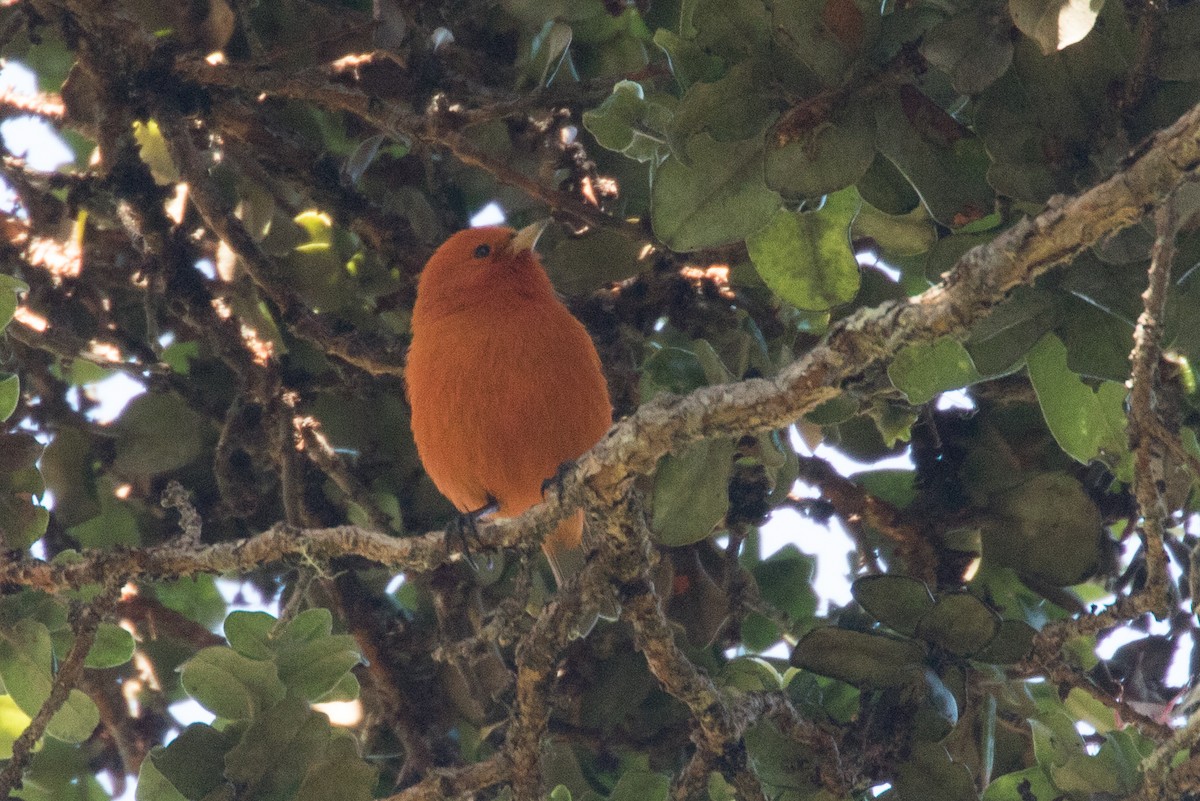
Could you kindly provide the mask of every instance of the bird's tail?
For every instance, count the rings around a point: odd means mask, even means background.
[[[580,509],[573,515],[561,521],[556,530],[546,537],[542,546],[551,567],[557,586],[561,589],[567,579],[577,574],[582,570],[585,560],[585,556],[582,545],[583,513]]]
[[[556,529],[543,542],[543,548],[552,570],[557,586],[560,590],[568,579],[578,574],[583,568],[585,561],[585,555],[582,544],[583,514],[581,509],[570,517],[563,520]],[[584,609],[584,617],[574,629],[579,637],[585,636],[594,625],[597,619],[615,620],[619,617],[620,607],[615,595],[609,591],[594,610]]]

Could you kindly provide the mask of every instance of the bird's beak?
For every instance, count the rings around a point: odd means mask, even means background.
[[[518,231],[510,242],[510,250],[514,253],[532,251],[541,235],[552,221],[549,217],[538,221]]]

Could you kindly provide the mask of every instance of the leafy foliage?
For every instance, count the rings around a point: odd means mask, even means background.
[[[53,124],[72,157],[49,172],[33,168],[6,127],[1,172],[15,200],[1,212],[0,535],[16,571],[0,590],[0,752],[25,768],[21,799],[108,798],[136,774],[138,801],[522,796],[509,772],[529,689],[516,678],[551,596],[548,570],[511,551],[396,575],[363,558],[303,554],[215,580],[231,569],[209,550],[262,533],[353,526],[404,539],[444,525],[455,513],[423,473],[409,431],[402,367],[418,271],[434,247],[494,202],[513,225],[557,213],[541,247],[548,274],[596,340],[619,418],[650,402],[665,415],[689,392],[727,400],[739,382],[779,382],[829,334],[891,321],[895,358],[880,366],[876,341],[858,340],[859,370],[795,426],[771,430],[755,410],[714,438],[685,434],[635,482],[655,554],[653,573],[619,588],[626,598],[652,583],[670,624],[651,639],[629,614],[549,654],[540,685],[551,725],[533,750],[547,794],[555,801],[764,797],[789,800],[1016,801],[1128,797],[1143,790],[1147,763],[1172,768],[1191,754],[1161,754],[1173,711],[1193,714],[1195,688],[1170,685],[1167,666],[1196,632],[1190,615],[1101,659],[1096,632],[1121,622],[1145,634],[1146,615],[1115,617],[1155,578],[1154,550],[1138,543],[1137,438],[1128,436],[1130,355],[1157,230],[1143,222],[1113,233],[1068,262],[910,341],[903,323],[936,299],[944,274],[960,282],[982,247],[1126,166],[1126,154],[1200,102],[1200,5],[1050,0],[872,3],[861,0],[492,0],[474,4],[297,0],[77,3],[35,0],[0,7],[0,56],[33,70],[38,87],[0,97],[0,118],[31,115]],[[1179,574],[1163,594],[1187,601],[1197,499],[1200,240],[1194,189],[1182,189],[1152,411],[1161,430],[1152,489]],[[113,572],[182,554],[178,567],[131,580],[30,755],[17,740],[53,693],[85,609],[106,591],[71,568],[101,562]],[[846,528],[857,550],[845,606],[817,597],[810,542],[767,552],[764,522],[795,535],[785,509]],[[831,453],[869,464],[907,454],[912,465],[840,475],[821,460]],[[665,650],[703,705],[649,666]],[[339,701],[364,713],[345,727],[322,714]],[[724,751],[706,754],[716,724],[728,726]],[[189,698],[213,719],[179,720]],[[118,410],[109,405],[120,384],[137,388]],[[164,508],[178,482],[192,500]],[[277,616],[241,607],[259,595]],[[940,404],[954,390],[970,411]]]

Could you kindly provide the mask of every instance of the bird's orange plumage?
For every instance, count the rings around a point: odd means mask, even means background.
[[[536,254],[508,227],[483,227],[453,234],[431,257],[419,279],[406,372],[414,438],[423,465],[439,490],[462,512],[476,511],[495,499],[500,517],[515,516],[542,500],[542,487],[562,463],[582,455],[603,436],[611,422],[611,405],[597,352],[583,325],[560,303]],[[543,545],[559,582],[579,564],[583,518],[580,513],[564,521]]]

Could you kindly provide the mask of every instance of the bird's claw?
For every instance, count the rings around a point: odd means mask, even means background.
[[[565,491],[565,481],[567,476],[576,464],[574,460],[569,460],[561,463],[556,469],[555,474],[551,477],[544,480],[541,487],[543,498],[549,490],[553,489],[560,505],[562,504]]]
[[[479,570],[471,554],[470,541],[478,538],[478,522],[483,516],[497,512],[500,506],[494,499],[489,498],[488,502],[478,509],[460,514],[450,520],[446,527],[446,541],[457,540],[462,556],[472,569]]]

